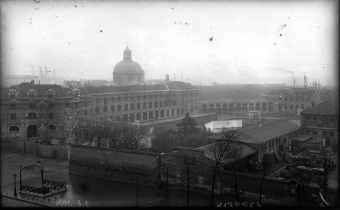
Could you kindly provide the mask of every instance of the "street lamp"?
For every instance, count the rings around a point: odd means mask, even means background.
[[[37,161],[37,163],[40,163],[41,167],[40,168],[41,174],[42,186],[43,184],[43,165],[41,161]]]
[[[17,197],[16,186],[16,176],[18,175],[14,174],[13,177],[14,175],[14,196]]]

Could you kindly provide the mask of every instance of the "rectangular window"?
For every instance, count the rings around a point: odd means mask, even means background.
[[[100,113],[100,107],[96,107],[95,110],[96,113]]]
[[[104,106],[103,108],[103,112],[107,112],[107,106]]]
[[[114,112],[114,105],[112,105],[111,108],[111,112]]]
[[[325,137],[327,136],[327,131],[322,131],[322,136]]]
[[[11,113],[11,120],[15,120],[16,118],[16,113]]]
[[[16,108],[16,104],[11,104],[11,109],[12,109]]]
[[[172,109],[172,116],[174,116],[174,109]]]
[[[317,131],[315,130],[312,131],[313,135],[317,135]]]
[[[184,165],[195,166],[196,166],[196,157],[192,157],[184,156]]]
[[[137,110],[140,110],[140,103],[137,103]]]
[[[160,101],[160,107],[162,107],[162,101]]]
[[[121,105],[118,105],[118,111],[121,111]]]
[[[152,108],[152,102],[149,102],[149,108]]]
[[[144,102],[143,105],[143,109],[146,109],[146,102]]]
[[[334,132],[329,132],[329,136],[332,137],[334,137]]]
[[[54,115],[53,117],[53,113],[49,113],[49,115],[48,113],[49,119],[53,119]]]
[[[154,105],[155,109],[157,106],[157,102],[155,100]]]
[[[125,104],[124,107],[124,111],[128,111],[128,104]]]
[[[134,110],[134,104],[131,104],[130,106],[131,110]]]
[[[307,135],[308,134],[311,134],[311,130],[306,130]]]
[[[30,104],[30,109],[35,109],[35,104]]]

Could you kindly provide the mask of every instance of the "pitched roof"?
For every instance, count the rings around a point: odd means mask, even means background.
[[[285,119],[274,122],[263,124],[249,128],[245,127],[238,130],[237,134],[239,137],[238,141],[245,143],[258,144],[260,144],[269,140],[271,140],[278,137],[295,131],[299,129],[300,129],[300,127],[297,123],[290,119]],[[209,139],[213,139],[217,140],[222,138],[223,134],[217,134],[212,136],[208,137]]]
[[[339,107],[339,101],[325,101],[321,103],[310,108],[304,110],[299,114],[323,114],[334,115],[338,115],[339,113],[338,109]]]
[[[293,137],[293,140],[301,141],[302,142],[310,139],[314,137],[313,136],[308,134],[303,134],[295,137]]]
[[[229,145],[230,149],[229,147],[226,152],[224,154],[224,158],[226,158],[226,160],[224,160],[222,164],[224,165],[230,163],[248,156],[252,154],[256,153],[256,151],[250,147],[246,145],[239,143],[230,143]],[[206,151],[205,152],[204,155],[208,158],[214,160],[215,160],[214,148],[216,143],[212,143],[198,148],[197,149]],[[232,155],[232,156],[228,158],[229,154],[233,151],[240,151],[236,153],[238,155]]]

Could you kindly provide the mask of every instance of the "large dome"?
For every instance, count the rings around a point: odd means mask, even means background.
[[[131,60],[124,60],[116,64],[113,70],[113,73],[142,73],[144,72],[139,64]]]
[[[124,50],[124,57],[123,61],[120,62],[116,64],[113,70],[113,73],[136,73],[140,74],[144,72],[139,64],[133,61],[132,58],[131,54],[132,54],[131,50],[127,48],[127,49]]]

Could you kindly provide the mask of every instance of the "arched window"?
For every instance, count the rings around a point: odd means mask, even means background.
[[[49,125],[49,129],[48,127],[49,131],[56,131],[56,126],[54,125]]]
[[[15,132],[19,131],[19,127],[14,125],[15,126],[11,126],[9,129],[9,131],[17,131]]]

